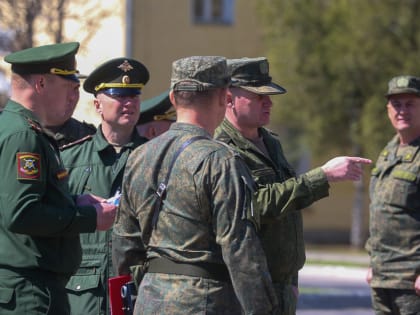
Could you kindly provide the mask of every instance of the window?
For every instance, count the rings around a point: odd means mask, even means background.
[[[199,24],[233,24],[234,8],[234,0],[192,0],[193,22]]]

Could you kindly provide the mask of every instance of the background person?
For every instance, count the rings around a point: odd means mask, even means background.
[[[226,143],[239,152],[252,172],[253,177],[258,187],[255,197],[256,210],[260,227],[259,233],[267,258],[268,264],[283,315],[295,314],[297,301],[298,287],[298,272],[305,263],[305,255],[302,220],[302,216],[299,210],[328,195],[330,182],[348,180],[359,180],[362,174],[360,163],[370,163],[370,160],[356,157],[340,157],[332,159],[323,166],[310,171],[298,177],[284,155],[278,136],[264,127],[270,122],[270,118],[272,103],[269,95],[282,94],[286,92],[284,88],[273,82],[269,74],[269,64],[265,57],[251,58],[229,59],[228,63],[232,81],[227,96],[227,107],[225,119],[216,131],[215,138]]]
[[[245,218],[245,212],[253,212],[251,202],[253,183],[249,171],[238,156],[225,145],[212,140],[213,132],[223,119],[226,108],[226,89],[230,80],[225,58],[212,56],[192,56],[175,61],[172,66],[170,99],[177,112],[177,120],[167,132],[149,141],[134,151],[127,162],[120,206],[113,232],[113,259],[119,274],[128,274],[130,266],[142,264],[149,267],[140,284],[134,314],[242,314],[241,305],[245,314],[273,314],[278,306],[263,252],[253,224]],[[187,145],[195,137],[196,141]],[[163,197],[158,198],[157,192]]]
[[[149,81],[149,73],[146,67],[138,61],[133,59],[123,57],[110,60],[97,67],[87,78],[83,85],[85,91],[94,95],[93,103],[97,112],[101,117],[101,122],[95,135],[86,137],[80,140],[65,146],[62,152],[63,162],[69,173],[69,187],[73,194],[93,193],[104,198],[109,198],[119,193],[121,189],[124,168],[129,155],[135,148],[148,140],[138,135],[135,129],[140,113],[140,96],[142,88]],[[102,232],[88,233],[81,234],[81,241],[83,252],[82,264],[76,274],[72,276],[66,287],[68,292],[72,315],[109,314],[108,287],[108,278],[113,276],[113,271],[111,255],[111,230]]]
[[[377,315],[407,314],[420,314],[420,183],[419,171],[420,167],[420,78],[408,75],[393,77],[389,82],[386,96],[388,117],[396,132],[395,136],[385,147],[380,154],[371,174],[370,191],[370,235],[366,245],[370,258],[370,268],[368,272],[367,279],[371,287],[373,307]]]
[[[0,115],[0,162],[2,173],[0,180],[0,282],[1,291],[0,315],[15,314],[70,314],[65,285],[69,278],[79,267],[81,259],[79,233],[108,229],[112,224],[115,213],[115,205],[104,203],[102,198],[91,195],[84,195],[74,198],[68,190],[67,173],[62,163],[56,141],[45,132],[44,125],[64,123],[62,114],[77,98],[78,90],[74,87],[75,57],[80,43],[68,43],[48,45],[26,49],[7,55],[5,61],[12,64],[11,97]]]
[[[173,122],[176,121],[176,113],[174,108],[169,98],[169,89],[159,95],[147,100],[142,102],[141,110],[141,114],[138,122],[136,128],[138,132],[141,136],[145,137],[149,140],[167,131],[170,127]]]

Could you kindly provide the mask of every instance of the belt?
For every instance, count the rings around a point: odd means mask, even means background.
[[[187,263],[175,262],[171,260],[162,257],[152,259],[148,262],[149,264],[147,272],[152,273],[158,273],[173,274],[189,276],[194,277],[206,278],[225,282],[229,282],[230,278],[229,273],[225,265],[213,263],[197,262],[199,263]]]

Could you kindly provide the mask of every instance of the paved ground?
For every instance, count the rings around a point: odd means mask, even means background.
[[[370,299],[370,290],[365,280],[366,270],[368,263],[368,258],[366,254],[362,252],[342,251],[329,251],[309,250],[307,253],[308,262],[300,273],[300,293],[297,315],[373,315]]]

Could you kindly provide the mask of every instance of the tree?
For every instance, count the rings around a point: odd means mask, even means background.
[[[284,78],[282,84],[286,86],[289,92],[281,100],[283,106],[277,106],[274,121],[294,129],[300,128],[303,141],[309,146],[314,156],[320,156],[328,152],[339,150],[346,154],[367,156],[375,160],[380,150],[393,134],[392,128],[387,120],[384,95],[388,80],[393,76],[401,74],[419,75],[417,65],[420,46],[420,2],[413,0],[296,0],[292,1],[258,0],[259,15],[264,26],[264,33],[273,76]],[[358,186],[353,209],[354,220],[352,226],[352,233],[360,234],[361,216],[363,212],[363,186]],[[363,244],[361,235],[351,235],[352,245],[359,247]]]
[[[104,9],[101,5],[103,1],[95,0],[91,1],[75,0],[0,0],[0,29],[6,31],[13,40],[3,40],[0,35],[0,50],[5,51],[14,51],[30,47],[44,43],[58,43],[69,40],[74,41],[78,41],[86,45],[101,24],[101,21],[112,13],[111,9]],[[76,34],[77,38],[69,38],[70,32],[66,32],[65,26],[70,24],[76,28],[71,36]]]
[[[59,43],[65,41],[78,41],[82,43],[81,51],[82,50],[100,26],[102,20],[111,14],[111,10],[101,8],[101,1],[97,0],[93,1],[71,0],[0,0],[0,54],[2,54],[27,48],[40,44],[53,43]],[[69,32],[66,37],[65,25],[77,26],[73,33],[78,37],[72,38]],[[7,100],[7,95],[4,91],[0,91],[0,109],[4,106]],[[0,69],[0,75],[4,75],[2,69]]]

